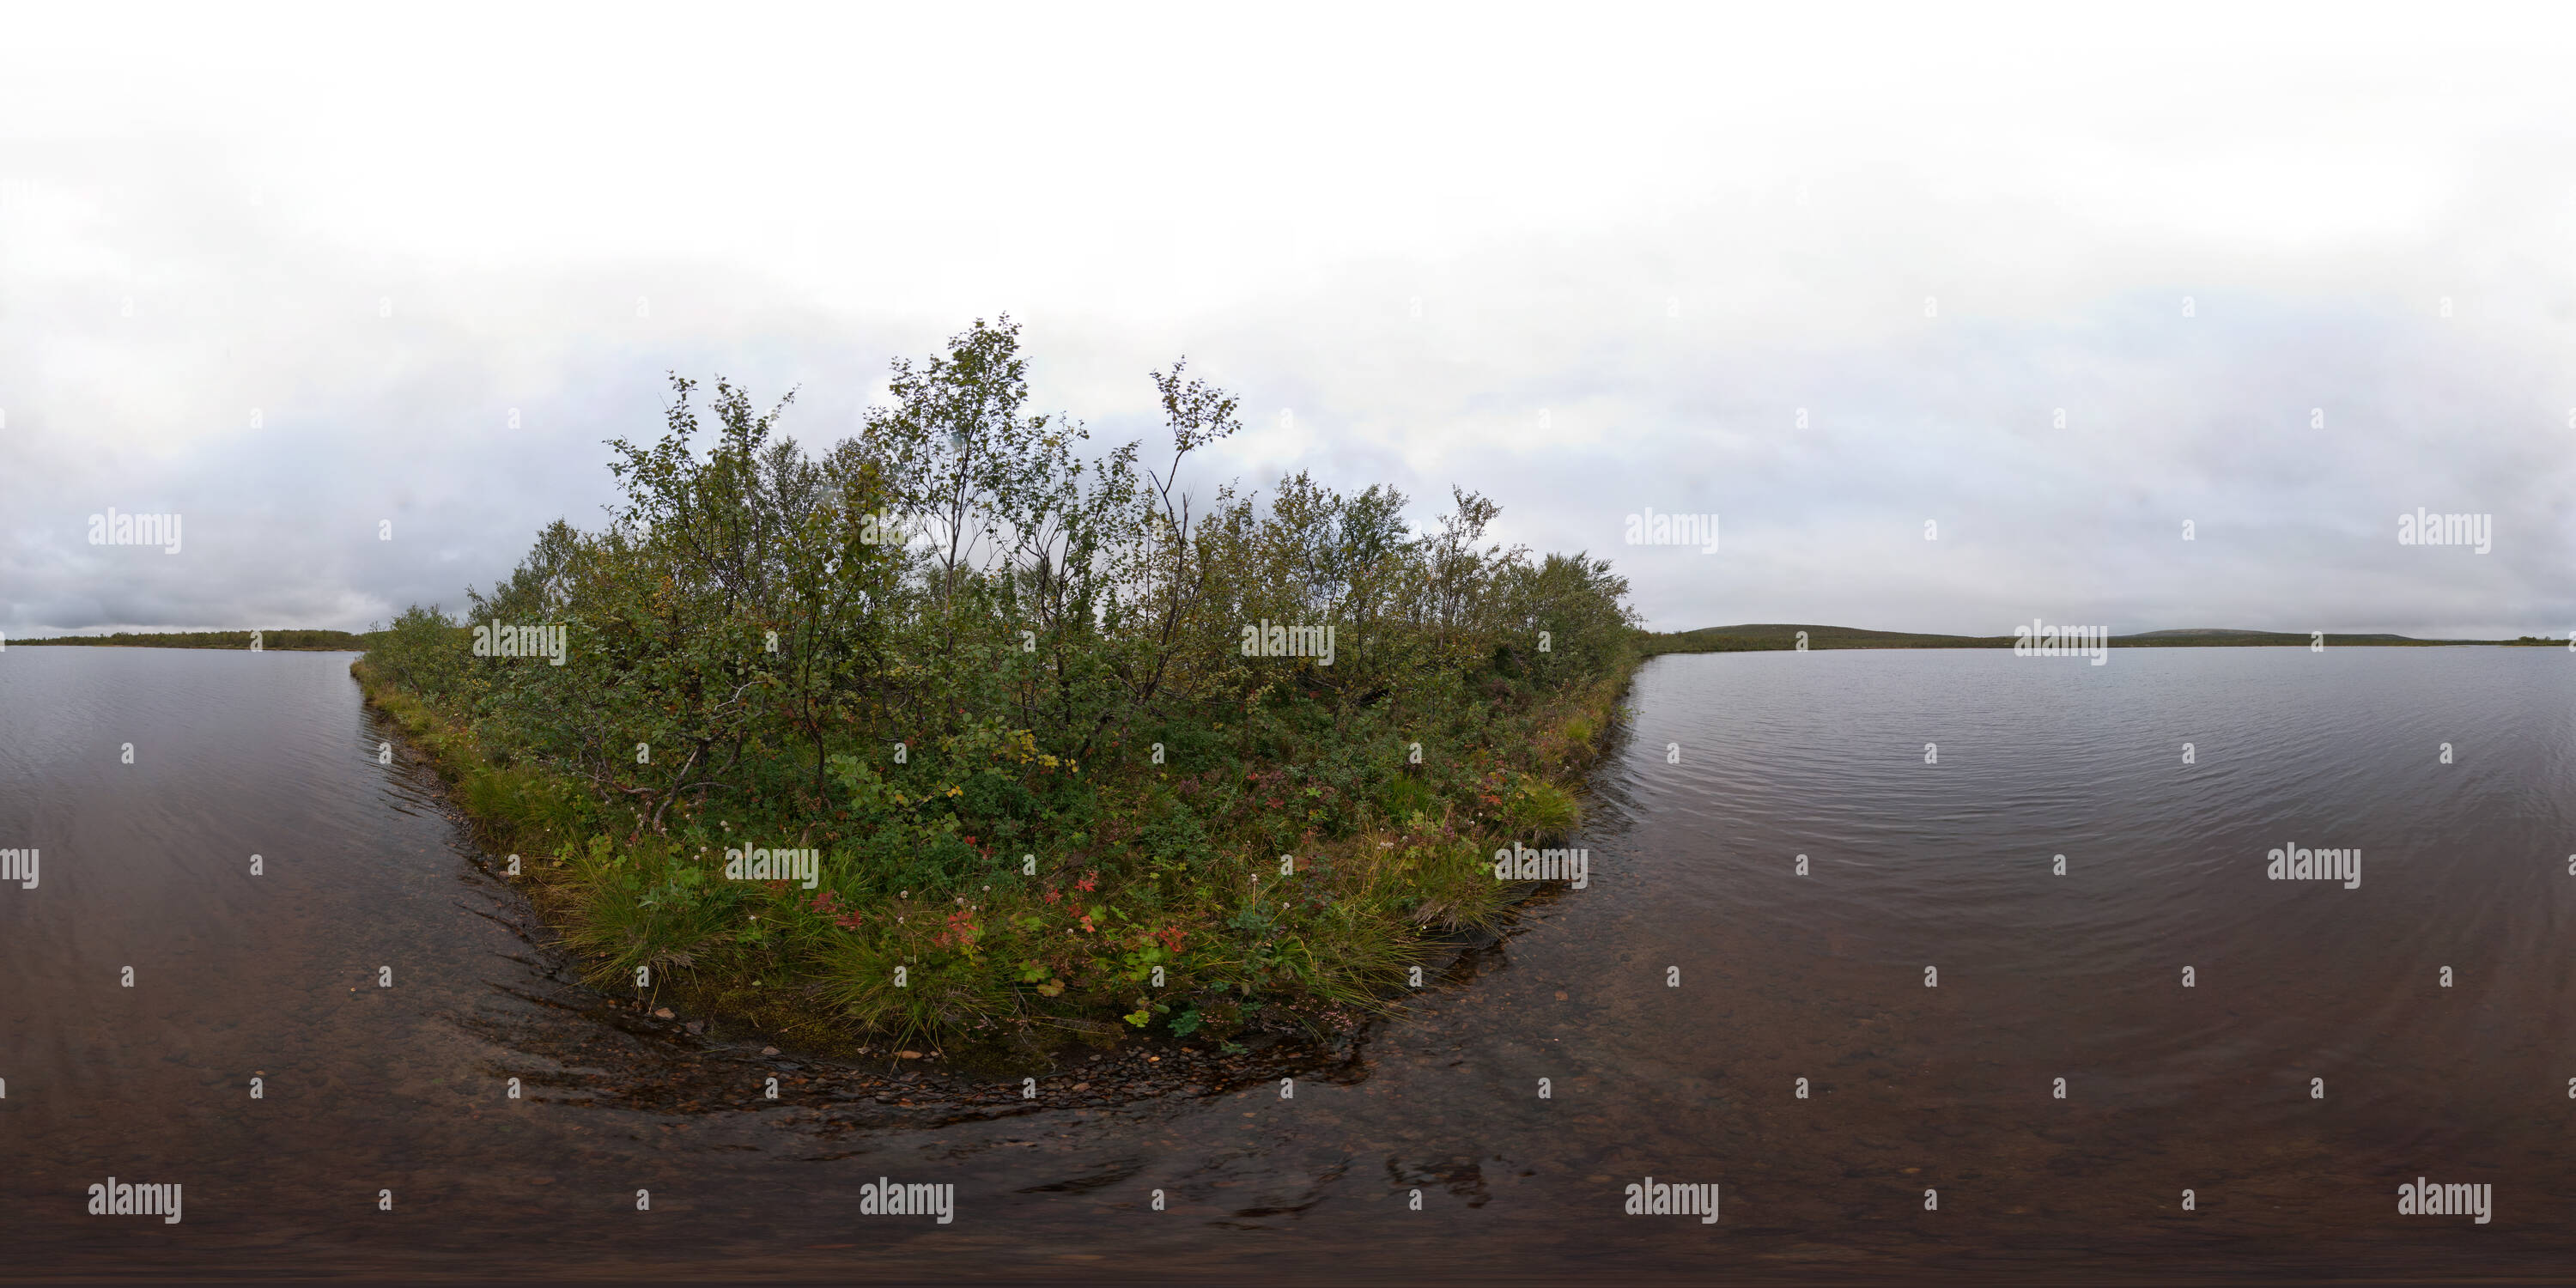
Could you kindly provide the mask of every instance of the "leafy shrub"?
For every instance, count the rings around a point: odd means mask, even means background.
[[[376,702],[426,744],[491,837],[554,860],[530,878],[595,982],[624,982],[637,967],[749,1006],[783,995],[807,1020],[926,1041],[1049,1015],[1099,1017],[1224,1038],[1264,1001],[1372,1006],[1420,959],[1424,935],[1492,923],[1505,904],[1483,856],[1497,837],[1553,839],[1580,821],[1561,763],[1605,722],[1635,652],[1625,584],[1602,559],[1508,551],[1483,536],[1500,507],[1462,489],[1432,527],[1414,531],[1393,488],[1342,494],[1296,473],[1265,499],[1227,485],[1198,497],[1174,482],[1194,451],[1236,430],[1235,399],[1174,369],[1157,375],[1170,449],[1149,463],[1139,442],[1093,453],[1077,422],[1029,412],[1016,328],[1007,319],[953,336],[944,355],[895,363],[892,404],[872,409],[859,434],[817,458],[773,431],[788,402],[763,410],[719,380],[706,443],[694,382],[678,377],[660,437],[609,444],[624,503],[598,532],[555,522],[489,595],[467,589],[471,623],[562,627],[565,661],[472,657],[469,632],[433,606],[397,616],[357,669]],[[725,878],[723,852],[754,847],[820,851],[815,890]],[[1330,626],[1333,659],[1246,655],[1245,630]]]

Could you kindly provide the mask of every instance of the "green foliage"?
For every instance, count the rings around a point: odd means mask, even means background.
[[[609,444],[624,500],[602,531],[554,523],[488,596],[471,590],[466,624],[416,605],[378,635],[359,671],[378,703],[434,748],[468,808],[498,839],[549,859],[531,874],[594,981],[626,981],[640,965],[724,997],[778,996],[840,1025],[925,1042],[1055,1014],[1227,1036],[1259,999],[1375,1006],[1433,934],[1493,922],[1505,905],[1484,858],[1496,836],[1563,833],[1580,815],[1564,781],[1606,723],[1635,652],[1625,584],[1602,559],[1530,555],[1483,539],[1499,507],[1463,490],[1429,531],[1407,528],[1404,496],[1379,485],[1345,496],[1296,473],[1265,501],[1227,485],[1199,498],[1176,484],[1191,452],[1236,430],[1235,400],[1183,372],[1157,373],[1170,451],[1148,465],[1140,443],[1086,455],[1087,432],[1065,416],[1031,414],[1016,327],[1007,318],[954,336],[945,354],[895,365],[892,403],[820,458],[774,432],[788,401],[764,410],[720,380],[701,424],[694,382],[678,377],[660,438]],[[815,850],[816,887],[727,877],[727,852]],[[564,658],[475,656],[474,629],[561,627]],[[1331,626],[1332,658],[1247,655],[1245,631]]]
[[[1531,777],[1522,777],[1513,787],[1506,803],[1508,818],[1515,829],[1526,834],[1533,840],[1557,840],[1571,832],[1579,820],[1581,807],[1571,794],[1559,786]]]

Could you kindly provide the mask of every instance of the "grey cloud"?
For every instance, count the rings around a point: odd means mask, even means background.
[[[1902,176],[1842,173],[1654,215],[1617,234],[1490,245],[1441,260],[1358,261],[1289,293],[1139,327],[1045,308],[1025,313],[1039,405],[1083,416],[1102,442],[1155,435],[1146,372],[1181,354],[1243,395],[1248,429],[1193,473],[1263,487],[1298,467],[1345,488],[1395,482],[1428,522],[1455,481],[1501,499],[1509,539],[1612,556],[1657,627],[1784,619],[1991,635],[2034,615],[2135,629],[2201,625],[2481,635],[2576,626],[2576,511],[2563,353],[2576,301],[2519,255],[2557,227],[2530,207],[2572,177],[2542,140],[2487,154],[2440,226],[2401,245],[2334,245],[2267,258],[2232,245],[2086,229],[2039,205],[1951,201]],[[510,274],[333,246],[241,202],[217,170],[172,166],[78,240],[114,253],[41,272],[14,266],[0,318],[0,630],[363,625],[501,577],[549,519],[595,525],[612,494],[601,440],[658,431],[665,370],[735,377],[764,399],[800,388],[786,429],[818,449],[849,432],[892,354],[918,354],[1003,299],[947,319],[820,309],[789,283],[681,260]],[[183,556],[86,546],[86,516],[107,506],[187,515]],[[2399,547],[2394,518],[2414,506],[2495,514],[2495,553]],[[1624,546],[1623,517],[1646,508],[1722,516],[1719,554]]]

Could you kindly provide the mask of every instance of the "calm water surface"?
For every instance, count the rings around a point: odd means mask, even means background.
[[[0,886],[0,1277],[238,1276],[1169,1279],[2113,1277],[2183,1273],[2555,1277],[2576,1261],[2576,995],[2568,946],[2576,895],[2576,660],[2551,649],[2117,650],[2105,667],[1976,650],[1667,656],[1639,673],[1631,730],[1599,776],[1586,834],[1593,884],[1530,904],[1514,933],[1369,1037],[1358,1069],[1298,1086],[926,1128],[792,1098],[754,1110],[647,1112],[630,1096],[715,1053],[629,1032],[563,976],[417,766],[377,763],[382,729],[336,655],[18,648],[0,656],[0,847],[41,847],[39,888]],[[878,1177],[956,1185],[956,1223],[858,1216],[855,1186]],[[1621,1216],[1622,1186],[1644,1177],[1723,1184],[1722,1221]],[[85,1187],[107,1178],[184,1183],[183,1222],[85,1216]],[[2413,1178],[2494,1185],[2494,1222],[2396,1215],[2395,1186]],[[2363,850],[2361,886],[2265,880],[2264,851],[2287,843]]]

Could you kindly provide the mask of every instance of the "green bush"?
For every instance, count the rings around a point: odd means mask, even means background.
[[[1523,777],[1515,784],[1507,805],[1507,816],[1515,829],[1528,835],[1534,841],[1561,839],[1575,828],[1580,818],[1580,806],[1571,793],[1557,785],[1531,777]]]
[[[661,436],[609,444],[624,503],[598,532],[548,524],[521,565],[487,594],[468,589],[465,624],[416,605],[376,636],[358,671],[376,702],[427,746],[493,840],[550,860],[527,875],[596,983],[625,984],[636,970],[765,1015],[924,1042],[1054,1015],[1225,1036],[1254,1004],[1371,1006],[1419,962],[1426,935],[1493,922],[1506,903],[1483,858],[1497,838],[1552,839],[1579,823],[1563,751],[1593,741],[1634,658],[1633,618],[1606,560],[1510,551],[1484,539],[1498,506],[1463,490],[1433,527],[1413,531],[1392,488],[1341,494],[1297,473],[1264,499],[1228,485],[1194,496],[1173,482],[1197,449],[1235,432],[1235,400],[1174,368],[1156,375],[1170,446],[1148,463],[1141,443],[1092,453],[1077,422],[1029,413],[1016,329],[1006,320],[956,335],[943,355],[894,365],[893,402],[821,457],[772,432],[783,412],[718,381],[707,444],[692,381],[677,378]],[[725,878],[726,849],[814,849],[816,889]],[[475,655],[472,641],[495,627],[561,629],[563,658]],[[1332,658],[1273,654],[1268,628],[1331,627]]]

